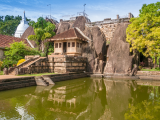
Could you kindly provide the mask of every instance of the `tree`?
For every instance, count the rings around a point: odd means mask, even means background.
[[[160,2],[156,2],[158,3],[147,4],[149,5],[144,4],[140,10],[140,12],[139,17],[135,18],[131,18],[130,22],[132,23],[128,26],[126,33],[127,33],[127,42],[129,42],[131,46],[130,51],[137,50],[143,54],[146,57],[150,56],[151,57],[156,59],[159,54],[160,56]]]
[[[47,38],[49,38],[55,35],[55,32],[53,30],[55,29],[55,25],[50,22],[46,22],[46,21],[43,17],[39,17],[41,18],[38,18],[36,24],[34,21],[30,21],[29,24],[31,26],[35,29],[34,30],[35,35],[31,35],[27,38],[30,40],[34,40],[37,44],[38,45],[40,45],[42,41],[46,39]]]
[[[15,42],[11,44],[10,43],[10,47],[5,49],[7,50],[4,52],[5,56],[5,59],[3,61],[3,66],[9,67],[10,66],[14,66],[12,65],[17,64],[18,60],[23,59],[24,59],[25,55],[40,55],[40,52],[39,52],[34,49],[27,46],[26,45],[23,41],[19,42]]]
[[[7,15],[5,16],[0,16],[0,34],[6,35],[13,36],[15,32],[17,27],[22,19],[22,17],[18,15],[19,16],[14,16],[16,17]],[[30,19],[25,19],[28,21],[30,21]]]

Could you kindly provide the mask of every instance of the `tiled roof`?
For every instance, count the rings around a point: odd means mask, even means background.
[[[17,42],[24,41],[25,44],[30,47],[30,46],[26,40],[24,39],[19,38],[5,35],[0,34],[0,47],[5,48],[6,47],[10,47],[10,44],[14,42],[14,41]]]
[[[84,41],[88,41],[87,40],[84,36],[85,35],[83,35],[75,28],[71,28],[73,29],[69,29],[69,30],[64,32],[60,34],[58,34],[48,39],[48,41],[60,40],[64,40],[77,39]]]

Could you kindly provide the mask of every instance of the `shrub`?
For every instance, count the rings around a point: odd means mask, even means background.
[[[140,71],[142,68],[142,66],[141,66],[138,67]]]
[[[1,73],[1,68],[3,63],[4,62],[0,61],[0,71]]]
[[[25,59],[22,59],[18,61],[17,66],[22,63],[25,62]]]
[[[31,48],[27,46],[26,45],[25,43],[21,41],[22,42],[15,42],[11,44],[10,43],[10,47],[5,49],[7,50],[4,52],[5,56],[5,59],[3,61],[3,65],[1,66],[6,67],[10,67],[15,65],[16,63],[17,65],[18,60],[23,59],[24,59],[25,55],[40,55],[40,52],[35,49]]]

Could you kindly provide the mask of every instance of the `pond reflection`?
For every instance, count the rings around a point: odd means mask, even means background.
[[[160,82],[156,81],[147,81],[117,80],[104,79],[98,78],[94,79],[88,78],[81,79],[77,79],[68,81],[57,82],[55,86],[51,86],[45,87],[43,86],[31,87],[0,92],[0,116],[1,120],[11,119],[26,120],[141,120],[159,120],[160,116],[159,111],[160,113],[160,95],[159,97],[160,89]]]

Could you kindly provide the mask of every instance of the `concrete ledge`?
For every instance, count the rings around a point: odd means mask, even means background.
[[[91,74],[90,77],[93,78],[103,78],[105,76],[102,74]]]
[[[104,78],[119,79],[126,79],[135,80],[140,78],[137,76],[104,76]]]
[[[140,76],[138,77],[142,80],[160,80],[160,75],[159,77],[149,76]]]

